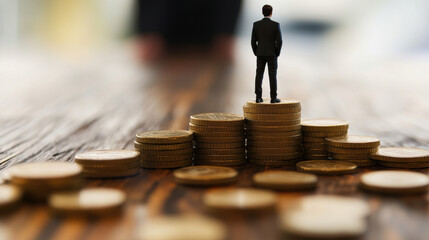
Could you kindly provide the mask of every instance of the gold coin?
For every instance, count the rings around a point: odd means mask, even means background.
[[[10,209],[17,205],[20,200],[22,196],[22,194],[21,190],[17,187],[11,185],[7,185],[4,184],[0,185],[0,213],[8,212],[9,210]]]
[[[370,154],[343,154],[333,153],[329,153],[329,156],[334,159],[341,160],[369,160],[371,159]]]
[[[301,118],[301,114],[300,112],[298,113],[280,114],[258,114],[248,113],[244,113],[244,117],[247,119],[252,120],[269,120],[267,121],[274,120],[294,120],[299,119]]]
[[[301,159],[282,160],[268,160],[252,159],[250,158],[248,159],[249,163],[250,163],[258,165],[273,166],[287,166],[291,167],[292,166],[294,167],[297,161],[300,161]]]
[[[303,143],[302,145],[304,149],[326,149],[326,147],[325,143]]]
[[[234,154],[230,155],[196,155],[196,159],[197,158],[200,160],[240,160],[245,158],[245,154]]]
[[[300,142],[298,138],[298,141],[284,142],[275,142],[257,141],[253,141],[249,139],[247,141],[247,146],[249,147],[268,148],[274,148],[293,147],[301,147],[301,140]]]
[[[216,143],[230,143],[239,142],[243,142],[245,138],[244,135],[243,136],[233,137],[199,137],[195,138],[195,141],[199,142]]]
[[[71,214],[69,213],[78,214],[76,213],[86,214],[101,213],[108,214],[112,212],[115,212],[122,207],[125,202],[126,197],[124,192],[115,189],[105,188],[88,188],[80,191],[74,192],[68,192],[58,193],[52,194],[49,198],[49,205],[56,213]]]
[[[350,135],[345,135],[347,136],[335,137],[329,137],[325,139],[327,144],[331,146],[343,148],[375,148],[379,146],[380,145],[380,141],[378,138],[366,136]]]
[[[244,131],[244,124],[239,126],[211,126],[195,125],[191,123],[189,125],[189,130],[193,132],[200,132],[198,133],[205,132],[225,132],[236,131],[242,133],[240,132]]]
[[[342,161],[326,160],[309,160],[311,161],[306,161],[298,162],[296,165],[297,170],[303,172],[318,174],[328,175],[341,174],[354,173],[357,169],[357,165],[352,163]]]
[[[256,186],[274,189],[279,190],[298,190],[311,189],[315,187],[317,183],[317,176],[313,174],[295,172],[293,171],[263,171],[265,172],[260,172],[253,175],[253,181]]]
[[[265,160],[288,160],[295,159],[301,157],[302,154],[299,152],[295,152],[297,153],[285,154],[251,154],[249,153],[247,154],[248,158],[254,159]]]
[[[300,119],[290,120],[254,120],[246,119],[246,126],[287,126],[300,125],[301,121]]]
[[[217,166],[228,167],[239,166],[244,164],[247,162],[243,159],[239,160],[233,160],[229,161],[221,160],[217,161],[213,160],[202,160],[196,159],[195,161],[195,165],[206,165]]]
[[[137,151],[152,150],[176,150],[181,149],[192,148],[193,146],[192,140],[188,142],[176,144],[144,144],[134,141],[134,146]]]
[[[149,219],[139,228],[136,240],[137,239],[144,240],[224,240],[228,234],[225,226],[220,221],[202,216],[188,215],[180,215],[178,216],[165,216]]]
[[[386,193],[406,194],[411,193],[422,193],[427,191],[429,186],[429,177],[422,173],[414,172],[410,171],[390,170],[386,170],[382,171],[377,171],[366,173],[361,175],[360,180],[362,187],[368,190]]]
[[[328,156],[324,154],[308,154],[304,153],[303,156],[304,159],[309,160],[328,160]]]
[[[191,116],[190,119],[190,123],[194,124],[195,125],[218,126],[243,126],[244,124],[244,117],[240,115],[228,113],[202,113],[200,114],[196,114]]]
[[[278,137],[256,136],[250,135],[252,136],[247,136],[247,139],[254,142],[270,142],[283,143],[292,142],[301,141],[302,138],[301,135],[288,136],[284,137]]]
[[[213,148],[220,149],[227,149],[244,147],[244,141],[240,142],[232,143],[212,143],[196,142],[196,147],[199,148],[204,148],[215,149]]]
[[[77,154],[74,159],[76,163],[83,164],[114,164],[127,163],[138,162],[139,151],[130,150],[96,150],[94,151],[90,151]]]
[[[136,136],[136,141],[140,143],[162,144],[171,144],[184,143],[192,140],[193,136],[192,132],[184,130],[153,130],[155,131],[150,131],[139,133]]]
[[[238,174],[237,170],[228,167],[206,166],[190,166],[192,167],[187,167],[179,169],[174,171],[173,176],[174,174],[175,181],[181,184],[198,185],[211,185],[231,183],[236,181]]]
[[[392,168],[428,168],[429,166],[429,162],[393,162],[383,161],[379,161],[376,163],[380,166]]]
[[[212,149],[198,148],[195,152],[196,155],[224,155],[239,154],[243,154],[245,153],[245,149],[243,148],[239,148],[221,149],[215,149],[217,148]]]
[[[43,181],[58,180],[78,177],[81,174],[82,170],[81,166],[72,163],[62,162],[41,162],[37,163],[24,163],[18,164],[9,168],[8,173],[10,174],[12,182],[16,182],[21,180],[28,181]]]
[[[130,169],[124,170],[108,170],[103,171],[97,170],[99,171],[91,170],[86,170],[86,168],[83,172],[83,176],[87,178],[109,178],[126,177],[136,175],[140,173],[140,169],[139,167],[137,168]]]
[[[286,137],[300,135],[301,133],[301,131],[299,130],[295,130],[293,131],[274,132],[250,131],[247,131],[247,136],[250,137],[254,136],[257,137]]]
[[[266,114],[277,114],[275,113],[281,114],[296,113],[301,112],[301,107],[300,105],[295,107],[281,108],[264,108],[260,107],[256,108],[254,107],[250,107],[246,105],[243,105],[243,112],[247,113]]]
[[[299,125],[281,126],[264,126],[252,125],[248,125],[246,126],[247,132],[252,131],[272,132],[285,132],[298,130],[299,131],[301,130],[301,126]]]
[[[263,154],[268,154],[266,153],[273,154],[288,154],[298,152],[302,151],[300,147],[293,147],[275,148],[268,148],[252,147],[248,147],[247,149],[248,153]]]
[[[191,147],[188,148],[175,150],[147,150],[141,151],[141,154],[146,155],[160,155],[165,156],[182,155],[189,154],[193,153],[193,148]]]
[[[306,143],[324,143],[325,141],[325,137],[309,137],[303,136],[302,141]]]
[[[312,132],[306,131],[303,130],[302,133],[303,137],[334,137],[347,135],[347,130],[345,131],[333,131],[329,132],[317,131]]]
[[[204,131],[198,132],[194,132],[194,136],[195,138],[202,137],[238,137],[242,136],[241,137],[245,135],[245,133],[244,129],[240,131],[236,131],[218,132],[210,132]]]
[[[328,152],[327,151],[322,149],[323,150],[317,149],[305,149],[303,152],[306,154],[315,154],[324,155],[328,155]]]
[[[375,153],[378,151],[378,147],[374,148],[342,148],[330,146],[328,145],[326,148],[328,152],[332,153],[347,154],[366,154]]]
[[[416,148],[398,147],[382,147],[384,148],[379,148],[377,153],[371,155],[372,159],[384,161],[395,162],[429,162],[429,151],[425,149]]]
[[[370,208],[368,203],[357,198],[328,195],[314,195],[300,198],[288,204],[281,217],[281,223],[284,231],[300,239],[344,239],[355,238],[365,233],[367,226],[365,218],[370,214]]]
[[[173,168],[177,168],[184,167],[192,165],[192,159],[188,159],[190,160],[174,161],[156,162],[157,161],[152,162],[144,161],[140,161],[140,167],[143,168],[160,168],[164,169]]]
[[[310,119],[302,120],[301,126],[303,131],[319,131],[328,132],[332,131],[337,132],[347,132],[348,128],[348,122],[344,120],[340,119],[326,118],[319,118],[317,119]]]
[[[256,210],[271,209],[275,207],[277,203],[277,195],[273,192],[265,190],[261,190],[248,188],[238,188],[234,189],[230,188],[226,188],[222,189],[213,189],[206,192],[203,197],[203,201],[206,206],[213,209],[224,210],[238,210],[247,211]]]
[[[274,104],[270,103],[270,99],[263,99],[263,102],[261,103],[256,103],[256,101],[254,100],[247,101],[246,105],[250,108],[268,108],[272,109],[285,108],[295,108],[300,107],[300,102],[299,100],[291,99],[281,99],[281,101],[280,103],[276,103]]]
[[[141,158],[142,161],[153,162],[159,162],[180,161],[185,160],[192,159],[193,155],[192,152],[191,154],[177,155],[147,155],[141,154],[140,158]]]

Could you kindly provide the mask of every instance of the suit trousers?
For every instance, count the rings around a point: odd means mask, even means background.
[[[276,79],[278,65],[277,64],[277,57],[275,56],[266,57],[258,56],[257,59],[257,65],[255,81],[255,91],[256,97],[262,97],[262,82],[266,64],[268,63],[268,69],[270,85],[270,95],[271,99],[273,99],[277,98],[277,77]]]

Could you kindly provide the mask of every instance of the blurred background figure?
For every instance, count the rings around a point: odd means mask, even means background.
[[[151,61],[160,58],[167,53],[173,52],[180,49],[188,49],[192,48],[202,51],[210,50],[217,57],[226,60],[232,60],[234,49],[234,36],[241,5],[241,0],[207,0],[203,1],[195,0],[137,0],[135,10],[135,26],[138,39],[138,52],[141,59]]]

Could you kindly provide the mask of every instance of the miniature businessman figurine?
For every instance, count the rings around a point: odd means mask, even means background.
[[[280,54],[282,43],[282,38],[279,23],[271,20],[272,12],[273,8],[269,5],[263,5],[262,12],[264,17],[261,21],[254,22],[252,32],[251,43],[253,52],[257,58],[257,65],[255,81],[256,102],[259,103],[263,102],[262,95],[262,81],[266,63],[268,63],[268,69],[270,85],[270,91],[271,103],[278,103],[281,101],[277,97],[277,81],[276,77],[277,73],[277,59]]]

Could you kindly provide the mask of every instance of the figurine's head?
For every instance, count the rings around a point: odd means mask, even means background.
[[[264,5],[262,8],[262,12],[265,18],[266,17],[271,17],[272,15],[272,10],[273,10],[272,6],[268,5]]]

